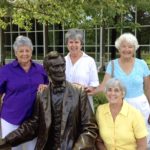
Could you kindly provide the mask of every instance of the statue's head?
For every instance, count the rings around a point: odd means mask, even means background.
[[[66,66],[64,56],[63,56],[56,51],[52,51],[48,53],[45,57],[43,61],[43,65],[50,79],[54,85],[62,84],[65,80],[66,79],[65,74],[65,70]]]

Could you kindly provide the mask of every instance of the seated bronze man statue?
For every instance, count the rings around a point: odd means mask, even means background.
[[[65,58],[56,51],[52,51],[48,53],[44,59],[43,65],[49,77],[49,84],[47,88],[42,92],[38,92],[37,96],[32,117],[25,122],[16,130],[7,135],[4,139],[1,139],[0,144],[0,149],[6,149],[10,147],[13,147],[24,142],[32,139],[37,137],[37,143],[35,149],[38,150],[94,150],[95,141],[98,131],[94,115],[90,106],[87,95],[83,87],[79,86],[81,85],[72,84],[66,81],[65,74]]]

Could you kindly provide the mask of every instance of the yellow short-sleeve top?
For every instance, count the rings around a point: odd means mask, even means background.
[[[107,149],[108,150],[122,150],[120,149],[129,150],[136,150],[136,139],[142,138],[146,136],[147,136],[148,133],[146,127],[143,116],[142,115],[139,111],[125,101],[124,100],[123,105],[121,110],[114,121],[113,120],[108,103],[106,104],[100,105],[97,109],[96,114],[96,118],[98,125],[99,129],[99,133],[101,136],[104,142]]]

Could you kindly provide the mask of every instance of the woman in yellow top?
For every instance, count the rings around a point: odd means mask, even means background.
[[[120,80],[112,78],[106,83],[105,90],[106,96],[108,100],[107,104],[100,105],[97,109],[96,113],[96,117],[99,129],[99,133],[102,140],[99,139],[97,142],[97,146],[99,146],[99,149],[103,150],[107,149],[108,150],[146,150],[147,148],[147,139],[146,137],[148,133],[146,127],[143,116],[141,114],[138,110],[123,100],[125,95],[125,91],[126,91],[124,86],[121,82]]]

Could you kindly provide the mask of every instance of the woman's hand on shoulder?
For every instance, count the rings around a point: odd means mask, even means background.
[[[37,91],[41,93],[49,86],[45,84],[39,84]]]
[[[84,88],[88,95],[90,95],[91,93],[91,96],[93,92],[95,89],[95,87],[89,87],[91,86],[87,87],[84,87]]]
[[[92,96],[98,94],[99,92],[103,92],[103,88],[100,84],[98,87],[85,87],[85,92],[86,90],[87,94]]]

